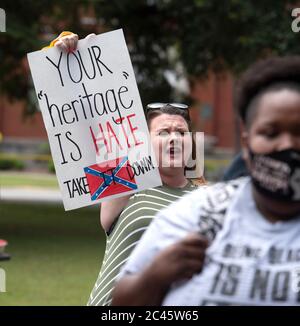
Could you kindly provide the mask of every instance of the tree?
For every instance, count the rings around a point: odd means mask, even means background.
[[[69,1],[47,0],[33,1],[29,0],[17,1],[2,0],[2,5],[7,13],[7,32],[0,35],[0,75],[1,73],[0,90],[12,98],[26,98],[31,87],[28,75],[23,70],[25,53],[39,49],[46,44],[45,34],[57,35],[62,29],[74,31],[82,37],[101,26],[107,30],[123,28],[130,52],[143,102],[146,103],[154,100],[167,101],[171,98],[172,90],[165,77],[165,70],[175,70],[178,62],[182,63],[186,75],[192,79],[205,76],[209,70],[217,71],[228,70],[237,74],[259,58],[274,54],[279,55],[300,53],[300,45],[298,34],[292,32],[291,27],[292,20],[291,9],[297,1],[273,0],[256,1],[252,0],[130,0],[101,0]],[[96,23],[85,25],[81,19],[83,9],[95,13]]]
[[[52,40],[60,29],[72,27],[74,31],[77,27],[75,23],[78,18],[78,3],[70,1],[67,3],[56,0],[42,0],[38,1],[26,0],[23,1],[19,0],[14,1],[2,0],[1,4],[6,13],[6,20],[7,28],[5,33],[0,33],[0,77],[0,94],[6,94],[9,99],[13,100],[17,99],[22,100],[27,100],[27,111],[35,111],[35,104],[32,100],[31,92],[32,88],[32,83],[28,69],[26,58],[26,53],[38,50],[49,43],[49,35]],[[64,14],[68,11],[68,17]]]

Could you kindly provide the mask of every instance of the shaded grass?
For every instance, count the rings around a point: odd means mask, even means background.
[[[2,173],[4,172],[0,173],[0,185],[3,187],[23,187],[27,186],[38,187],[53,188],[57,188],[58,190],[58,183],[55,175],[40,174],[26,173],[22,172],[20,173],[14,173],[10,172],[8,173]]]
[[[6,239],[9,243],[6,251],[12,255],[12,260],[0,262],[0,267],[5,270],[7,279],[6,288],[7,293],[0,293],[0,305],[85,305],[98,274],[105,247],[105,236],[99,225],[99,210],[95,208],[83,208],[75,211],[65,212],[62,207],[53,205],[23,204],[0,202],[0,238]]]

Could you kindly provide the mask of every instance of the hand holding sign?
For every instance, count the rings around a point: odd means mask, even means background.
[[[78,39],[78,35],[73,33],[72,34],[63,36],[59,36],[56,41],[54,46],[59,48],[61,51],[66,52],[71,52],[76,50],[77,49]],[[89,34],[86,38],[87,39],[88,37],[95,36],[94,32],[93,34]]]
[[[78,46],[76,51],[77,36],[75,34],[56,41],[56,48],[52,48],[46,51],[39,51],[28,54],[28,58],[39,103],[48,135],[52,154],[60,187],[62,192],[65,209],[72,209],[97,203],[107,199],[114,198],[159,185],[161,182],[149,138],[148,130],[131,63],[122,30],[118,30],[97,36],[91,35],[87,38],[78,42]],[[72,52],[65,52],[69,49],[76,50]]]

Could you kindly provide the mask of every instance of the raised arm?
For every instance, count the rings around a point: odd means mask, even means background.
[[[130,197],[131,196],[125,196],[114,199],[113,199],[107,202],[103,202],[101,205],[100,216],[100,221],[103,228],[106,232],[108,231],[115,220],[120,214],[123,210],[127,204]]]

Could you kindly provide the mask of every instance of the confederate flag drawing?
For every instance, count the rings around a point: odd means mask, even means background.
[[[127,156],[104,162],[100,164],[95,164],[84,168],[84,170],[88,183],[91,196],[91,200],[94,201],[112,195],[130,191],[138,189],[136,182],[134,178],[134,174],[131,167]]]

